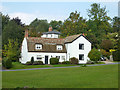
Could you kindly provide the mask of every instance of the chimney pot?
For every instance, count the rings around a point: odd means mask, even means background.
[[[28,37],[28,29],[26,29],[25,32],[25,37]]]
[[[52,31],[52,27],[50,25],[49,30],[49,32]]]

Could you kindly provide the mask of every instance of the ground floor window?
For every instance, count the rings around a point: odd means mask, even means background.
[[[84,54],[79,54],[79,60],[84,60]]]
[[[60,59],[60,56],[56,56],[56,58]]]
[[[42,55],[37,55],[37,60],[42,60]]]
[[[61,56],[62,60],[65,60],[65,56]]]

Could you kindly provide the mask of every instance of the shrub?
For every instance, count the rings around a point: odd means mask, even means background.
[[[71,64],[70,61],[63,61],[62,64]]]
[[[89,57],[91,61],[95,61],[96,62],[100,59],[101,55],[101,52],[96,49],[92,49],[89,53],[88,56]]]
[[[29,61],[25,63],[27,64],[25,65],[31,65],[33,64]]]
[[[116,61],[120,61],[120,50],[116,50],[118,51],[115,51],[111,54],[113,54],[113,60]]]
[[[43,62],[41,61],[34,61],[33,65],[43,65]]]
[[[5,56],[2,61],[2,66],[5,67],[5,65],[7,58]]]
[[[50,58],[50,64],[55,65],[53,64],[58,64],[59,63],[59,59],[57,58]]]
[[[73,64],[78,64],[78,59],[74,57],[73,57],[69,59],[70,63]]]
[[[31,57],[31,64],[35,63],[34,62],[34,57]]]
[[[102,55],[108,58],[109,58],[110,54],[110,52],[106,52],[106,50],[102,49],[100,51]]]
[[[8,59],[5,61],[5,68],[10,69],[12,66],[12,60]]]

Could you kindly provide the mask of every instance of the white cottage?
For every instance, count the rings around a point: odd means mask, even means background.
[[[74,57],[78,58],[79,62],[79,64],[86,63],[88,59],[89,61],[88,54],[90,52],[91,48],[91,43],[87,40],[85,36],[80,34],[78,35],[69,36],[63,39],[64,38],[59,38],[60,32],[54,31],[52,31],[52,27],[49,27],[49,31],[44,33],[43,34],[41,37],[28,37],[28,30],[25,31],[25,35],[24,39],[22,43],[21,52],[21,56],[20,61],[21,63],[25,63],[31,60],[31,57],[34,57],[34,60],[37,61],[43,61],[44,64],[50,64],[50,59],[51,57],[55,57],[59,58],[59,62],[68,61],[69,61],[70,58]]]

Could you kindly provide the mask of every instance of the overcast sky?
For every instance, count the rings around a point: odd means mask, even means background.
[[[22,21],[24,23],[27,25],[31,23],[31,21],[32,21],[36,18],[43,19],[47,19],[49,23],[52,20],[61,20],[63,21],[69,17],[70,13],[76,11],[76,9],[79,13],[80,11],[80,15],[87,19],[88,19],[87,13],[87,9],[90,9],[90,5],[94,2],[2,2],[2,4],[0,6],[0,11],[2,8],[2,13],[6,15],[7,14],[12,18],[19,17]],[[106,10],[108,11],[108,17],[109,15],[112,19],[114,16],[118,16],[118,2],[96,2],[99,3],[101,6],[102,7],[106,6]]]

